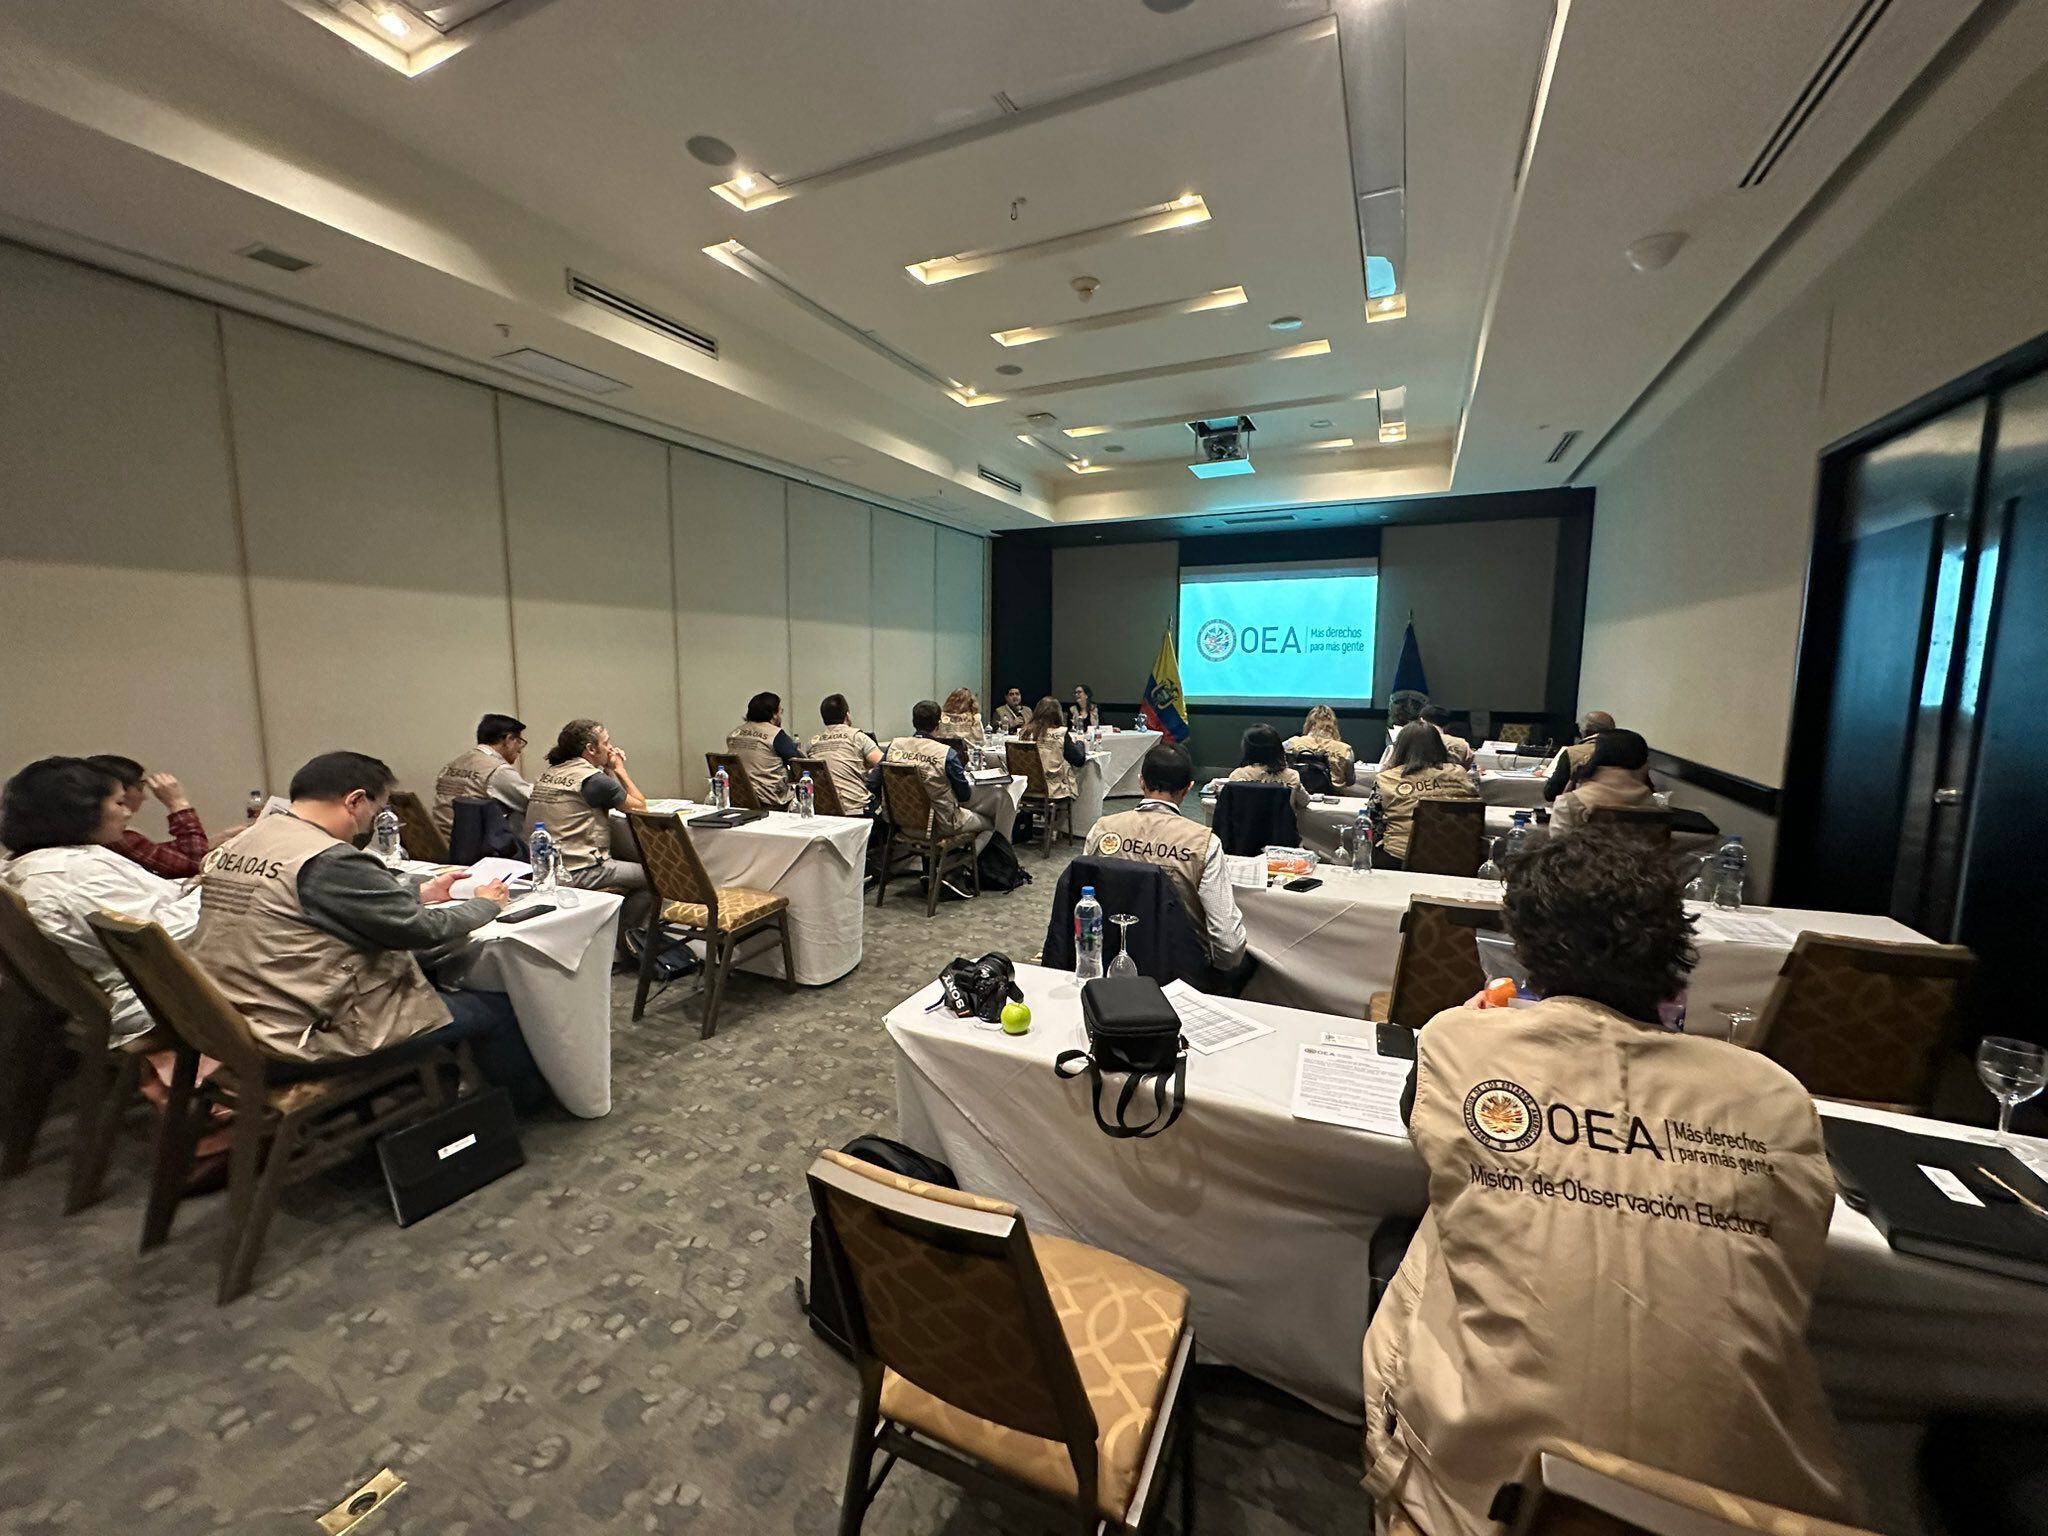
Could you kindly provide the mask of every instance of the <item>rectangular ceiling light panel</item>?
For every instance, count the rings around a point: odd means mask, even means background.
[[[483,36],[550,1],[546,0],[281,0],[285,4],[367,54],[410,78],[419,76],[479,40]]]
[[[1238,307],[1249,302],[1243,286],[1232,286],[1190,298],[1168,301],[1041,325],[1020,327],[990,333],[993,340],[1006,347],[1024,346],[1051,339],[1109,329],[1156,319],[1190,315]]]
[[[1037,385],[1002,393],[985,393],[965,384],[946,393],[962,406],[975,407],[1011,400],[1033,398],[1261,363],[1295,360],[1327,355],[1332,349],[1328,339],[1318,339],[1282,347]],[[1090,435],[1081,429],[1068,429],[1068,436]]]
[[[912,279],[924,285],[934,285],[1115,240],[1192,227],[1209,221],[1211,215],[1201,196],[1186,194],[1176,200],[1103,225],[1008,248],[966,252],[910,263],[905,269]]]

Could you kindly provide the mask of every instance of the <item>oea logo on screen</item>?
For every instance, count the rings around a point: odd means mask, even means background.
[[[1204,659],[1212,663],[1221,663],[1239,649],[1251,654],[1263,653],[1268,654],[1301,653],[1303,649],[1294,626],[1248,625],[1236,630],[1227,620],[1213,619],[1201,625],[1197,637],[1197,646]]]

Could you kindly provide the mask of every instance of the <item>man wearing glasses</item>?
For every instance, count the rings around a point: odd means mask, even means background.
[[[444,839],[452,833],[453,803],[457,797],[486,798],[497,801],[517,818],[524,816],[532,793],[532,784],[520,775],[517,765],[526,743],[523,723],[505,714],[484,714],[476,730],[476,744],[443,767],[436,778],[433,820]]]

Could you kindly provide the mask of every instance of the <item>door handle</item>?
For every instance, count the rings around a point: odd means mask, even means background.
[[[1944,806],[1960,804],[1963,798],[1963,791],[1956,787],[1943,787],[1935,790],[1933,796],[1933,800],[1935,804]]]

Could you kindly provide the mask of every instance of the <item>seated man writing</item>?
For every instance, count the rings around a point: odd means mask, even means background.
[[[1144,797],[1135,809],[1104,816],[1089,829],[1083,843],[1083,855],[1124,859],[1158,865],[1172,879],[1184,905],[1200,929],[1211,967],[1219,971],[1230,971],[1243,963],[1248,937],[1229,882],[1222,843],[1207,827],[1182,815],[1179,809],[1193,785],[1194,771],[1189,752],[1178,743],[1160,742],[1146,752],[1139,773]]]
[[[1624,838],[1596,829],[1551,842],[1510,865],[1504,899],[1508,927],[1539,1003],[1509,1010],[1447,1009],[1419,1032],[1408,1131],[1428,1170],[1430,1205],[1364,1340],[1367,1487],[1377,1502],[1379,1529],[1470,1536],[1499,1529],[1487,1514],[1495,1493],[1540,1441],[1559,1437],[1809,1515],[1853,1521],[1854,1503],[1805,1336],[1836,1190],[1812,1099],[1783,1067],[1748,1049],[1660,1028],[1657,1007],[1683,987],[1696,953],[1674,873]]]
[[[450,870],[414,889],[371,854],[351,846],[351,840],[370,830],[396,779],[376,758],[344,750],[315,757],[292,777],[290,813],[267,816],[209,855],[201,875],[203,906],[190,949],[194,958],[243,1016],[264,1049],[281,1059],[279,1079],[316,1075],[324,1065],[368,1056],[432,1032],[445,1041],[468,1039],[484,1078],[509,1090],[522,1110],[544,1105],[548,1093],[504,993],[436,989],[416,956],[442,947],[493,920],[510,900],[502,883],[485,884],[468,900],[450,901],[450,888],[463,872]]]

